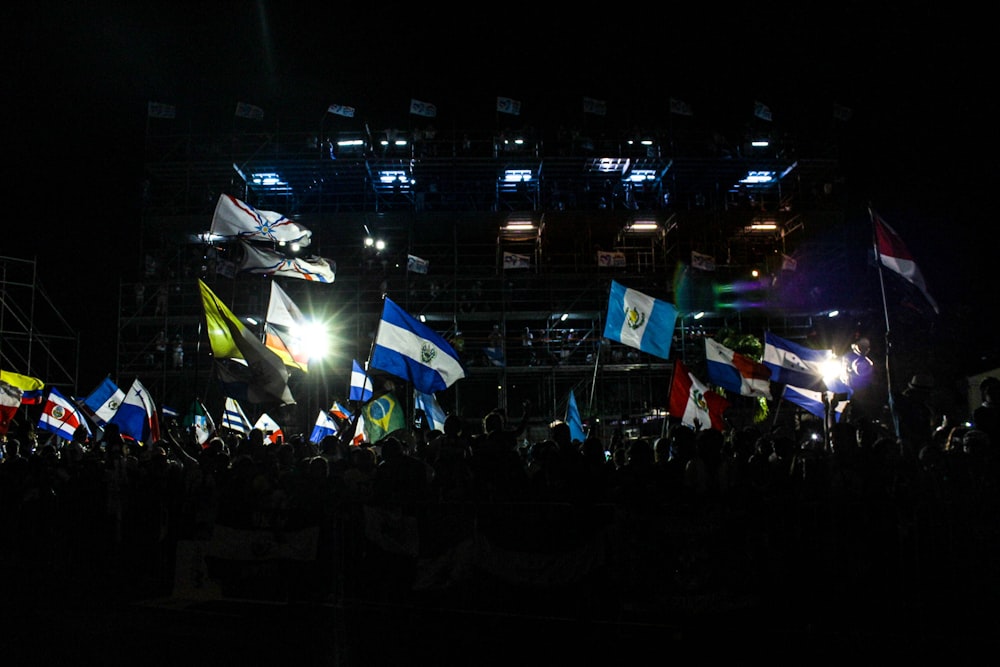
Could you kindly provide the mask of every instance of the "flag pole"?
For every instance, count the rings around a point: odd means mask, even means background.
[[[872,241],[875,261],[877,266],[882,300],[885,325],[885,354],[886,382],[889,408],[895,435],[898,441],[900,437],[900,428],[899,421],[895,406],[890,368],[890,356],[892,342],[890,321],[889,317],[882,262],[879,250],[875,224],[875,213],[869,204],[868,208],[872,229]]]

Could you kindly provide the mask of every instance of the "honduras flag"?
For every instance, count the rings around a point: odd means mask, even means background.
[[[382,318],[379,327],[369,367],[385,371],[411,382],[416,389],[424,393],[430,393],[448,388],[459,379],[465,377],[465,371],[457,353],[447,341],[431,329],[409,315],[389,299],[385,298]]]
[[[814,391],[829,391],[850,394],[850,388],[839,378],[840,366],[831,349],[811,349],[779,337],[766,331],[763,362],[771,371],[771,381]],[[831,361],[835,367],[832,371],[825,367]]]
[[[152,398],[137,377],[126,395],[125,399],[109,423],[117,424],[122,435],[143,443],[151,445],[160,439],[159,424],[156,406]]]
[[[814,391],[797,387],[785,386],[782,396],[782,398],[804,409],[815,416],[821,418],[825,418],[826,414],[826,407],[823,401],[823,394],[818,391]],[[835,421],[839,422],[842,415],[847,405],[847,400],[837,401],[837,403],[833,408],[833,414]]]
[[[613,280],[610,291],[604,337],[668,360],[677,314],[675,307],[671,304],[625,287]]]
[[[353,365],[352,369],[349,399],[353,401],[366,402],[373,396],[373,386],[371,380],[365,371],[356,360],[352,360]]]

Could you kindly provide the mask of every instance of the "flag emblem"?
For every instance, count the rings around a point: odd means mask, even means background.
[[[61,405],[57,405],[51,409],[51,413],[52,417],[59,421],[65,421],[66,411]]]
[[[437,350],[431,345],[425,342],[421,347],[421,361],[424,363],[428,363],[432,361],[437,355]]]
[[[628,307],[626,310],[626,323],[629,328],[635,330],[643,326],[646,320],[646,314],[633,307]]]

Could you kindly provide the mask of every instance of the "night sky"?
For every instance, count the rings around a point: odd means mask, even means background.
[[[663,116],[669,96],[689,102],[697,113],[716,113],[719,128],[738,127],[758,99],[770,105],[776,124],[804,129],[810,114],[839,103],[854,110],[844,142],[843,161],[855,201],[869,201],[905,239],[945,312],[977,312],[976,327],[997,321],[993,285],[982,274],[995,260],[994,211],[986,205],[997,177],[994,82],[984,16],[950,16],[948,7],[873,11],[861,2],[810,7],[680,10],[672,3],[612,14],[623,5],[569,5],[558,11],[533,2],[471,10],[421,5],[374,16],[367,3],[241,3],[227,10],[210,3],[39,3],[8,8],[4,44],[6,221],[0,255],[40,259],[40,277],[57,302],[61,292],[74,295],[63,304],[67,318],[80,326],[86,356],[114,361],[113,343],[102,347],[92,321],[116,317],[117,266],[134,267],[147,101],[175,104],[183,122],[230,124],[236,100],[270,109],[298,110],[318,124],[328,103],[348,104],[375,117],[385,109],[405,109],[410,97],[424,100],[470,121],[499,94],[521,100],[525,117],[533,107],[542,126],[587,95],[630,110],[637,124]]]

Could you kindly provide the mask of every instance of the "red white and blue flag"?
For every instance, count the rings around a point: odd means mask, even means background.
[[[725,429],[724,413],[731,403],[720,395],[710,390],[689,372],[681,360],[676,360],[669,397],[668,411],[671,416],[680,419],[682,424],[696,429],[708,427],[721,431]]]
[[[726,347],[711,338],[705,337],[707,373],[708,381],[726,390],[743,396],[762,397],[770,400],[772,396],[770,387],[771,369],[768,367]]]
[[[53,433],[65,440],[72,440],[75,431],[82,425],[92,436],[89,426],[76,406],[58,391],[55,387],[51,387],[38,423],[39,428]]]

